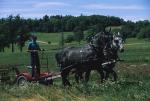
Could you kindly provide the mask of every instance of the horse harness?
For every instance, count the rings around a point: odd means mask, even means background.
[[[100,60],[102,58],[98,58],[102,56],[104,57],[104,55],[100,54],[99,54],[98,50],[94,45],[90,43],[91,44],[87,44],[90,46],[90,50],[91,49],[96,53],[95,58],[83,60],[83,52],[82,47],[80,51],[79,51],[81,54],[81,61],[77,63],[75,63],[66,67],[61,70],[61,71],[72,68],[72,67],[76,65],[83,64],[90,61],[98,61],[99,63],[100,61],[101,65],[106,64],[108,64],[103,62],[105,61],[101,61],[101,63]],[[111,62],[107,62],[109,63]]]

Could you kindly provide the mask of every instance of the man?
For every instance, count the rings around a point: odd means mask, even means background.
[[[39,77],[40,75],[40,62],[38,52],[40,49],[40,48],[37,42],[36,43],[37,37],[36,36],[32,36],[32,40],[29,44],[28,48],[28,52],[30,52],[31,58],[32,74],[33,79],[35,76]],[[36,76],[35,74],[36,71]]]

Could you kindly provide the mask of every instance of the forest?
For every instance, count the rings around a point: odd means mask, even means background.
[[[79,36],[83,37],[85,36],[80,34],[84,34],[84,32],[87,32],[89,37],[91,34],[95,34],[99,32],[104,31],[104,29],[108,27],[118,26],[121,28],[113,31],[116,32],[120,32],[124,39],[129,38],[143,38],[147,40],[149,40],[150,38],[150,21],[147,20],[134,22],[130,21],[126,21],[123,19],[118,17],[112,16],[94,15],[86,16],[81,14],[80,16],[73,16],[69,15],[63,16],[59,15],[51,16],[46,15],[39,19],[32,19],[30,18],[26,19],[19,16],[21,15],[17,15],[15,16],[11,15],[6,18],[1,18],[0,21],[0,51],[4,51],[5,47],[12,47],[12,53],[14,50],[14,44],[19,43],[20,46],[23,47],[25,43],[26,40],[28,40],[30,34],[36,32],[49,33],[49,34],[53,32],[57,33],[64,32],[74,32],[74,33],[79,35]],[[68,40],[73,38],[72,37],[72,36],[68,36]],[[21,34],[22,38],[18,38]],[[77,39],[79,39],[79,37],[74,37]]]

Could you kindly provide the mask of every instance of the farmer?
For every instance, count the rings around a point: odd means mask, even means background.
[[[40,49],[40,48],[37,42],[36,43],[37,37],[35,36],[30,37],[32,38],[32,40],[29,44],[28,49],[28,53],[29,51],[31,56],[31,60],[32,74],[33,79],[35,76],[39,77],[40,75],[40,64],[38,52]],[[36,72],[35,70],[36,67]]]

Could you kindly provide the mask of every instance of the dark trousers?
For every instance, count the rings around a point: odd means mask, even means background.
[[[38,53],[34,54],[31,54],[31,59],[32,73],[32,77],[36,77],[35,76],[39,77],[40,75],[40,62],[39,58]],[[35,69],[35,67],[36,67],[36,68]]]

